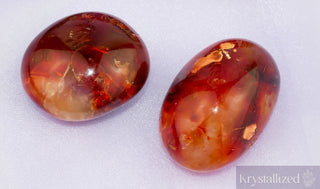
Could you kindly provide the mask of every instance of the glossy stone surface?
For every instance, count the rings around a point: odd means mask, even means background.
[[[199,171],[210,171],[221,167],[235,160],[253,144],[264,128],[269,118],[277,99],[279,90],[280,78],[276,64],[268,52],[261,47],[249,41],[238,39],[222,41],[214,44],[205,49],[195,56],[179,73],[172,84],[163,103],[160,121],[160,132],[164,145],[173,159],[183,166],[189,169]]]
[[[147,51],[144,44],[135,31],[122,21],[110,15],[99,13],[80,13],[60,20],[50,26],[37,36],[32,42],[28,48],[24,56],[21,71],[23,84],[26,91],[35,102],[46,111],[59,119],[72,121],[87,120],[97,117],[117,107],[133,97],[143,86],[147,78],[149,70],[149,59]]]

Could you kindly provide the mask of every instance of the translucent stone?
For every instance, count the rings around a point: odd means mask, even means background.
[[[73,121],[88,120],[100,116],[124,103],[136,95],[143,86],[147,78],[149,70],[149,59],[147,51],[144,44],[135,31],[122,21],[110,15],[98,13],[80,13],[62,19],[51,25],[37,36],[32,42],[28,48],[23,59],[22,68],[22,79],[24,87],[29,96],[43,109],[57,118],[64,120]]]
[[[202,51],[193,58],[180,72],[175,79],[170,88],[164,101],[161,113],[160,126],[160,131],[164,145],[173,159],[183,166],[189,169],[199,171],[210,171],[221,167],[235,160],[253,144],[264,128],[269,118],[277,99],[279,90],[280,78],[278,69],[274,61],[267,51],[258,45],[249,41],[238,39],[220,41],[212,45]]]

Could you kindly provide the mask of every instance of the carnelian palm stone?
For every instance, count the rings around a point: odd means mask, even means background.
[[[210,171],[221,167],[235,160],[253,144],[264,128],[270,116],[278,96],[280,80],[279,72],[274,61],[267,51],[255,43],[246,40],[236,39],[218,42],[212,45],[202,51],[187,63],[177,76],[171,86],[164,101],[162,108],[160,122],[160,131],[164,145],[172,157],[180,164],[189,169],[199,171]]]
[[[22,77],[24,88],[31,98],[43,109],[59,119],[73,121],[88,120],[99,116],[117,107],[133,97],[143,86],[147,78],[149,70],[149,58],[144,44],[135,31],[122,21],[110,15],[99,13],[81,13],[61,19],[47,28],[34,39],[28,48],[24,56],[22,66]]]

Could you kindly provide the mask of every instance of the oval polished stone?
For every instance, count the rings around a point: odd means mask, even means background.
[[[46,111],[59,119],[73,121],[88,120],[100,116],[124,103],[136,95],[143,86],[147,78],[149,70],[149,57],[145,45],[134,30],[121,20],[110,15],[99,13],[80,13],[62,19],[51,25],[37,36],[32,42],[26,51],[23,60],[21,72],[24,87],[29,96],[41,107]]]
[[[221,167],[235,160],[253,144],[264,128],[269,118],[277,99],[279,90],[280,78],[276,64],[268,52],[258,45],[252,42],[240,39],[235,39],[231,40],[227,40],[216,43],[203,50],[187,63],[177,76],[171,86],[164,101],[161,112],[160,125],[160,132],[164,145],[173,159],[183,166],[189,169],[199,171],[210,171]]]

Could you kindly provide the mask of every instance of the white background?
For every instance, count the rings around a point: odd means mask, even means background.
[[[199,0],[149,0],[105,0],[83,1],[75,0],[35,1],[21,1],[1,0],[0,15],[0,129],[0,189],[65,189],[148,188],[186,188],[190,189],[201,188],[235,188],[235,173],[237,165],[320,165],[320,95],[319,73],[320,63],[320,1],[316,0]],[[194,173],[178,166],[172,161],[162,145],[158,129],[158,122],[161,105],[169,86],[182,67],[197,53],[209,45],[220,40],[233,37],[246,38],[256,42],[266,48],[274,58],[279,68],[281,76],[281,86],[278,101],[273,114],[262,135],[249,151],[233,163],[217,171],[204,174]],[[33,38],[45,28],[57,20],[69,15],[85,11],[98,11],[112,14],[124,20],[136,30],[143,39],[149,51],[151,62],[150,75],[144,88],[133,100],[108,115],[92,121],[79,123],[70,123],[59,121],[45,113],[32,102],[23,90],[20,74],[21,61],[25,50]]]

